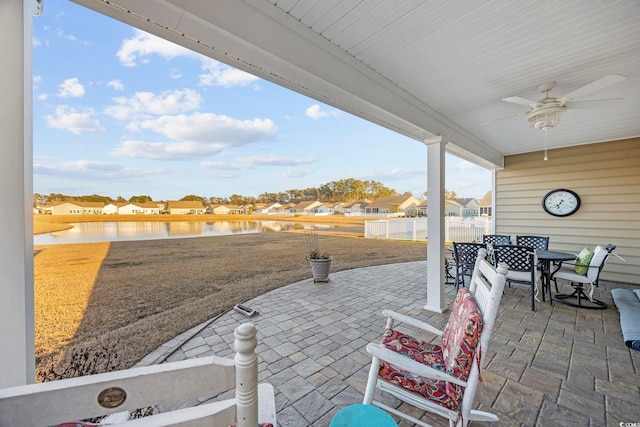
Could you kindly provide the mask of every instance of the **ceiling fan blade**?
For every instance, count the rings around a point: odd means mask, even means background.
[[[614,74],[605,76],[570,93],[559,99],[560,102],[564,103],[571,100],[583,97],[592,93],[598,91],[615,84],[620,82],[626,79],[626,77],[619,75]]]
[[[540,104],[538,101],[535,101],[520,97],[514,96],[516,97],[511,97],[503,98],[503,101],[527,106],[532,107],[536,106]]]
[[[607,99],[598,99],[575,101],[568,101],[564,104],[567,108],[576,109],[592,109],[601,108],[611,102],[615,101],[624,100],[624,98],[609,98]]]

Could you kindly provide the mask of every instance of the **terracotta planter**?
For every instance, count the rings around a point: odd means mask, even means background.
[[[309,260],[312,270],[313,277],[314,279],[314,283],[321,282],[329,282],[329,274],[331,265],[332,257],[325,259],[311,259]]]

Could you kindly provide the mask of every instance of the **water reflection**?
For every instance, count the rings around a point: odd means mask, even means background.
[[[93,222],[72,224],[72,229],[34,236],[34,245],[77,243],[84,243],[110,241],[141,240],[229,235],[234,234],[244,234],[307,228],[315,226],[326,227],[325,225],[304,224],[297,224],[292,222],[270,221],[212,221],[208,222],[192,221],[156,221],[114,222]]]

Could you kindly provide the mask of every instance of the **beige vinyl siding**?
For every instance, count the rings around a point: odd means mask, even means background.
[[[624,258],[626,263],[614,256],[610,257],[601,277],[608,280],[640,284],[640,138],[590,144],[580,146],[549,150],[548,161],[543,161],[543,152],[537,152],[505,157],[505,168],[496,172],[495,203],[496,234],[510,234],[514,241],[517,234],[541,235],[550,237],[550,249],[576,253],[586,246],[592,249],[598,244],[604,245],[611,243],[617,246],[615,253]],[[555,217],[548,214],[542,209],[542,199],[550,190],[564,188],[575,191],[581,198],[581,206],[577,213],[566,217]]]

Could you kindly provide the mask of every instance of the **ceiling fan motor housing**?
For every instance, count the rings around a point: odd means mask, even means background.
[[[537,129],[544,130],[554,127],[558,124],[561,114],[568,108],[562,104],[557,98],[551,97],[545,97],[527,114],[528,121]]]

